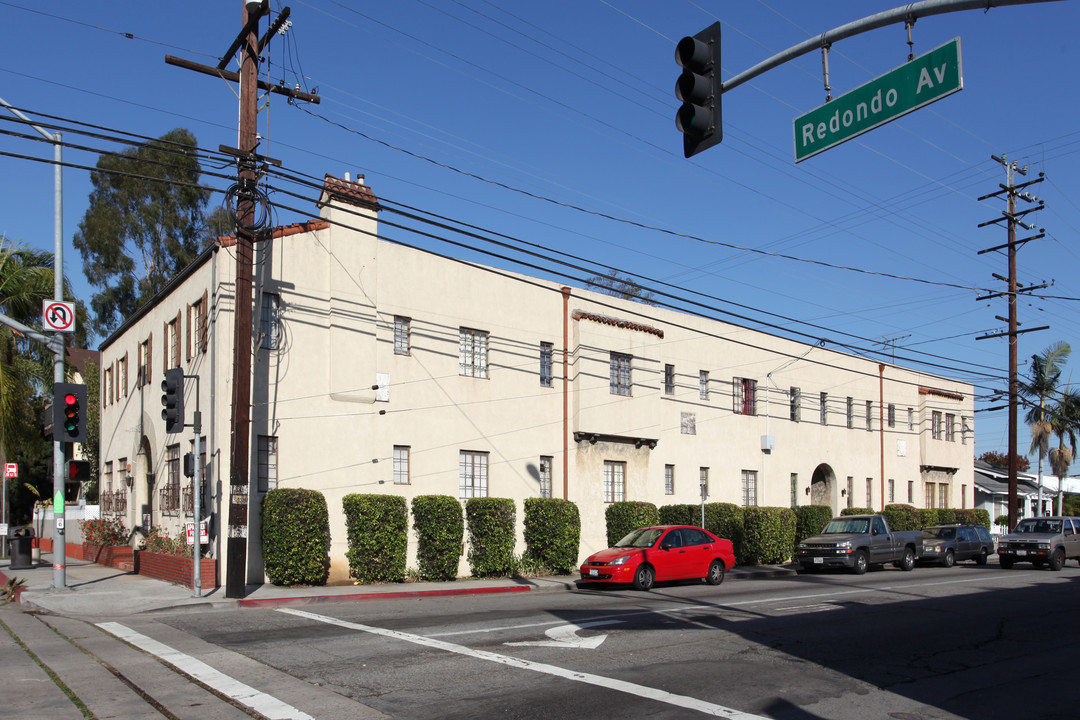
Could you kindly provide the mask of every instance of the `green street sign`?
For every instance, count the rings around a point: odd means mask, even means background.
[[[945,44],[799,117],[794,120],[795,161],[799,162],[815,155],[962,89],[963,85],[959,36]]]

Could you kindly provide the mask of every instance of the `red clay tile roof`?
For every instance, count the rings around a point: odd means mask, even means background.
[[[325,174],[323,191],[319,201],[320,206],[332,200],[336,200],[350,204],[368,207],[374,207],[378,206],[378,201],[369,187],[359,181],[353,181],[336,178],[329,174]]]
[[[323,220],[310,220],[308,221],[269,229],[260,233],[256,240],[274,239],[302,233],[326,229],[330,226],[330,222]],[[233,247],[236,243],[236,235],[228,235],[217,238],[217,242],[223,247]]]
[[[574,312],[572,316],[574,320],[588,320],[625,329],[633,330],[655,335],[661,339],[665,336],[663,330],[642,324],[578,310]]]

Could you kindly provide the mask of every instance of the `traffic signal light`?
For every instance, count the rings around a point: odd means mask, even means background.
[[[675,54],[676,62],[684,69],[676,82],[676,97],[683,102],[676,115],[676,125],[684,137],[684,156],[688,158],[722,141],[721,104],[722,83],[720,62],[721,26],[718,21],[693,37],[684,37],[678,42]]]
[[[90,462],[86,460],[67,460],[67,482],[72,483],[78,483],[90,481]]]
[[[72,442],[81,443],[86,441],[86,418],[87,406],[85,385],[69,383],[56,383],[54,387],[53,420],[53,438],[60,442]]]
[[[165,377],[161,384],[163,392],[161,400],[163,407],[161,415],[166,422],[166,432],[171,434],[182,431],[185,424],[184,412],[183,385],[184,376],[182,368],[175,368],[165,371]]]

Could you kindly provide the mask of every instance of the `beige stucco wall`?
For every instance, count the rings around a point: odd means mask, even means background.
[[[553,458],[552,494],[578,503],[582,520],[581,556],[605,546],[604,461],[626,462],[626,499],[662,504],[699,503],[698,469],[709,467],[709,502],[742,503],[741,472],[757,472],[757,505],[790,506],[795,474],[795,501],[805,505],[815,469],[827,467],[835,478],[827,498],[837,511],[847,505],[846,478],[854,477],[852,505],[881,507],[881,477],[895,481],[897,503],[907,501],[907,481],[913,481],[915,506],[924,507],[924,474],[949,478],[950,507],[972,506],[972,387],[966,384],[876,362],[718,322],[574,288],[565,298],[559,284],[480,267],[376,239],[376,220],[371,210],[333,205],[321,210],[330,227],[260,242],[257,249],[251,426],[251,475],[257,473],[257,436],[278,438],[277,486],[314,488],[325,494],[331,515],[331,581],[348,581],[342,498],[349,493],[444,494],[457,497],[459,454],[462,450],[488,453],[488,495],[516,501],[520,555],[522,501],[539,495],[538,468],[541,455]],[[228,246],[210,257],[101,349],[103,368],[128,352],[133,386],[140,342],[153,332],[151,383],[102,408],[102,460],[139,459],[148,467],[163,468],[165,448],[177,439],[165,436],[160,415],[162,324],[207,292],[213,307],[209,349],[183,364],[187,373],[200,375],[204,427],[215,490],[228,492],[232,355],[232,254]],[[488,332],[488,378],[463,377],[459,371],[458,344],[461,327]],[[261,350],[257,331],[260,291],[280,295],[281,348]],[[610,353],[632,355],[632,389],[629,398],[609,392]],[[732,413],[732,379],[750,378],[757,382],[756,415]],[[249,582],[260,580],[257,494],[250,504]],[[957,432],[953,442],[929,438],[932,410],[956,414]],[[393,349],[394,316],[411,318],[410,354],[398,356]],[[394,485],[393,446],[410,447],[410,483]],[[539,385],[539,343],[554,344],[553,387]],[[896,427],[881,429],[879,396],[896,407]],[[128,513],[134,525],[146,491],[136,480]],[[789,388],[801,388],[800,421],[790,420]],[[565,422],[562,371],[564,329],[569,340]],[[664,368],[676,368],[676,392],[664,393]],[[675,467],[674,494],[664,494],[665,464]],[[699,398],[698,371],[709,371],[709,397]],[[819,393],[828,392],[828,423],[820,424]],[[227,514],[228,498],[216,491],[211,508]],[[854,428],[847,429],[845,400],[854,399]],[[695,434],[683,433],[683,414],[692,415]],[[575,441],[574,433],[599,434],[598,442]],[[865,404],[873,401],[871,431],[866,431]],[[219,513],[215,554],[224,554]],[[153,519],[179,528],[180,515]],[[763,453],[761,436],[772,436],[773,448]],[[185,430],[182,451],[189,450],[191,430]],[[371,388],[385,378],[384,397]],[[872,478],[872,498],[866,499],[866,478]],[[409,566],[415,566],[415,546],[410,543]]]

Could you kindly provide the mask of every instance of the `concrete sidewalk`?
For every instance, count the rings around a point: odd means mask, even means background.
[[[575,590],[577,576],[525,578],[465,579],[446,582],[390,583],[386,584],[304,587],[280,587],[269,584],[246,586],[244,598],[225,598],[225,587],[201,591],[198,597],[188,588],[86,561],[66,559],[65,577],[66,587],[55,589],[51,553],[44,552],[40,563],[31,569],[11,569],[7,560],[0,561],[0,585],[15,577],[25,583],[25,589],[19,593],[18,601],[24,607],[71,617],[87,618],[119,617],[163,610],[197,610],[311,604],[328,602],[382,600],[427,596],[444,596],[518,592],[565,592]],[[727,574],[727,580],[795,575],[793,566],[766,566],[734,569]]]

